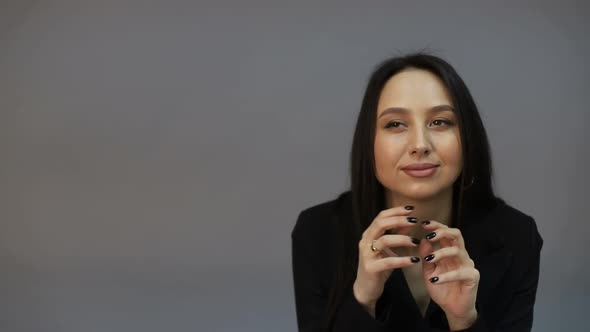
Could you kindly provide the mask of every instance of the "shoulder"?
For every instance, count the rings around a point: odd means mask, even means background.
[[[511,233],[523,236],[536,237],[540,237],[535,219],[530,215],[514,207],[503,200],[500,200],[493,214],[494,220],[502,229],[511,230]]]
[[[522,211],[508,203],[502,199],[498,198],[494,207],[478,218],[479,220],[474,223],[475,228],[480,235],[485,233],[484,237],[488,239],[488,242],[497,243],[502,242],[515,250],[520,250],[533,249],[533,251],[539,250],[543,244],[543,240],[540,234],[534,217]]]
[[[317,235],[318,236],[322,236],[327,232],[329,232],[334,225],[334,219],[351,205],[350,192],[344,192],[336,198],[322,202],[306,208],[299,212],[296,222],[291,234],[294,237],[304,236],[305,237]]]

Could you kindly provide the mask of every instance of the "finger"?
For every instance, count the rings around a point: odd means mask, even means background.
[[[394,230],[396,231],[391,230],[386,232],[387,233],[393,233],[401,235],[409,236],[412,232],[412,230],[417,226],[413,226],[411,225],[407,227],[401,227]],[[415,221],[410,221],[410,223],[413,223]],[[411,218],[413,217],[409,217],[407,218]]]
[[[422,240],[419,246],[419,253],[421,257],[425,257],[433,251],[433,244],[428,241],[426,241]],[[423,273],[426,277],[426,275],[431,275],[434,271],[437,265],[433,264],[423,264]]]
[[[380,211],[376,218],[390,217],[393,216],[401,216],[410,215],[413,211],[413,206],[397,206],[391,208]]]
[[[439,275],[435,276],[431,276],[428,278],[431,283],[441,284],[456,281],[460,281],[465,282],[474,286],[478,285],[480,279],[480,275],[478,270],[472,267],[464,267],[458,269],[443,273]]]
[[[456,259],[459,264],[469,267],[474,267],[474,262],[470,258],[467,252],[463,250],[456,246],[442,248],[432,253],[422,257],[426,263],[436,263],[442,260],[447,259]],[[428,242],[427,240],[423,242]]]
[[[385,248],[380,252],[385,253],[385,256],[383,257],[397,257],[398,255],[390,249],[389,248]]]
[[[383,235],[373,242],[373,246],[379,250],[386,248],[392,248],[405,246],[406,247],[416,247],[421,242],[418,239],[403,235],[399,235],[395,234],[396,235]]]
[[[416,256],[412,257],[387,257],[367,262],[365,266],[366,271],[374,273],[398,268],[402,268],[408,266],[416,264],[420,262],[420,258]]]
[[[431,231],[437,229],[444,228],[448,228],[448,226],[444,224],[434,220],[425,220],[419,223],[425,230],[429,230]]]
[[[394,216],[388,217],[376,218],[363,233],[363,238],[367,241],[371,241],[379,237],[384,234],[388,230],[415,226],[417,222],[416,218],[408,216]]]
[[[461,249],[465,249],[464,241],[461,233],[459,229],[455,228],[440,228],[433,231],[429,233],[425,236],[425,239],[431,242],[435,242],[440,241],[441,246],[445,247],[452,246],[457,246]]]

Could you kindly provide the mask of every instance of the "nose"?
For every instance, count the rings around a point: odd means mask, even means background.
[[[423,156],[428,156],[432,150],[432,146],[425,130],[418,127],[414,132],[412,142],[411,140],[410,145],[409,154],[414,157],[418,157],[419,158]]]

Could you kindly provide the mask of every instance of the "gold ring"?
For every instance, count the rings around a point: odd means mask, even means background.
[[[377,252],[379,251],[374,245],[377,240],[373,240],[371,244],[371,249],[373,252]]]

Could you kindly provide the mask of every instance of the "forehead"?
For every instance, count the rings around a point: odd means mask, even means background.
[[[380,94],[378,110],[380,112],[386,108],[395,107],[407,108],[416,111],[426,110],[434,106],[443,104],[452,105],[452,101],[448,92],[443,82],[434,74],[429,71],[421,69],[411,68],[399,72],[388,80],[384,86]]]

